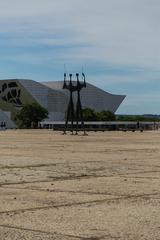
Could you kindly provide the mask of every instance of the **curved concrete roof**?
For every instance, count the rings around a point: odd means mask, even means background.
[[[113,112],[117,112],[116,111],[126,96],[125,95],[121,95],[111,94],[89,83],[87,83],[86,86],[86,88],[82,89],[81,94],[81,98],[83,107],[89,107],[94,109],[97,111],[108,110]],[[63,85],[63,81],[51,81],[49,82],[41,82],[48,87],[66,94],[68,97],[68,91],[62,89]],[[74,94],[74,98],[76,101],[76,94]]]

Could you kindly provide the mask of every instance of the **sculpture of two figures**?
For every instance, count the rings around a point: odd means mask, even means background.
[[[84,73],[82,73],[83,80],[81,83],[79,80],[79,75],[80,74],[76,73],[76,77],[77,79],[76,83],[72,81],[72,74],[69,74],[69,76],[70,80],[68,82],[66,79],[67,76],[65,72],[64,74],[64,78],[63,89],[65,89],[69,91],[70,93],[69,101],[66,114],[66,119],[65,123],[64,134],[66,134],[66,132],[68,129],[72,130],[71,131],[73,135],[74,128],[76,132],[77,135],[79,129],[83,130],[86,136],[84,124],[82,107],[80,95],[80,90],[81,92],[82,88],[86,88],[86,84],[85,77]],[[73,96],[73,92],[75,92],[77,93],[77,97],[76,110],[74,107]],[[68,128],[68,122],[71,121],[71,127],[72,128]],[[76,127],[74,127],[74,120],[76,123]],[[80,124],[82,126],[79,126],[79,122]]]

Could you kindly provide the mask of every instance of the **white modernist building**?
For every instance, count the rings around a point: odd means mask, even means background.
[[[32,80],[20,79],[11,79],[7,80],[0,80],[0,110],[1,108],[0,117],[1,119],[5,119],[8,128],[16,127],[15,116],[18,110],[25,104],[33,102],[37,102],[48,110],[49,116],[48,121],[64,121],[65,115],[66,110],[69,99],[69,92],[63,89],[63,81],[37,82]],[[96,111],[108,110],[115,113],[118,108],[124,99],[126,95],[117,95],[111,94],[91,84],[87,83],[86,88],[82,89],[81,94],[82,108],[88,107],[93,109]],[[76,104],[76,92],[73,96],[74,101]]]

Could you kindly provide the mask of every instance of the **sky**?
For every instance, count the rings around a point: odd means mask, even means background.
[[[117,111],[118,114],[160,114],[160,6],[160,0],[26,0],[0,0],[0,79],[20,78],[44,81],[63,80],[64,66],[68,74],[84,71],[88,82],[95,85],[112,94],[125,94],[126,98]]]

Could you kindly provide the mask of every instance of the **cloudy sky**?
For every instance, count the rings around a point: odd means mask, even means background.
[[[87,77],[87,81],[96,85],[111,93],[126,94],[127,96],[117,113],[134,114],[140,114],[147,113],[160,114],[160,0],[26,0],[0,0],[0,79],[17,78],[26,78],[40,81],[59,80],[63,80],[64,64],[65,64],[67,72],[81,72],[82,65]]]

